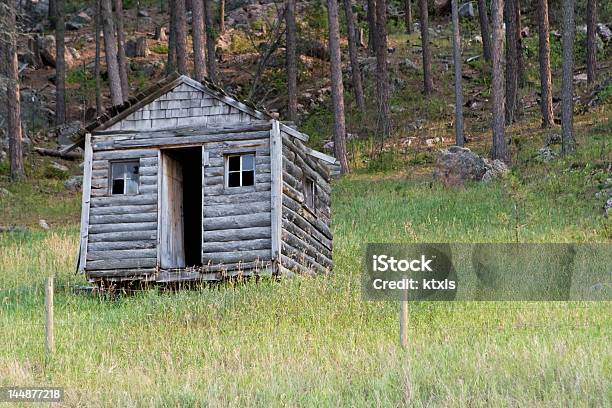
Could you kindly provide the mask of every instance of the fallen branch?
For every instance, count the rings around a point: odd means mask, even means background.
[[[34,151],[39,154],[45,156],[49,156],[56,157],[68,160],[73,160],[82,159],[83,157],[82,153],[72,152],[64,152],[52,149],[42,148],[38,147],[34,147]]]

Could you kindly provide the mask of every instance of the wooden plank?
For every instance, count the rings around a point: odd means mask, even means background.
[[[120,260],[124,259],[147,258],[154,258],[156,255],[156,249],[130,249],[126,250],[114,250],[92,251],[88,252],[87,261],[106,260]]]
[[[203,202],[204,206],[230,205],[240,205],[244,203],[249,203],[263,201],[269,201],[270,195],[270,191],[251,191],[245,192],[225,195],[206,196]]]
[[[98,142],[96,146],[97,151],[106,151],[115,150],[126,151],[126,149],[158,147],[167,147],[189,145],[199,145],[209,143],[227,143],[229,147],[233,144],[238,144],[238,141],[244,140],[246,145],[251,144],[255,145],[259,143],[258,141],[269,136],[269,132],[265,131],[254,131],[250,132],[235,133],[207,134],[198,134],[187,136],[170,135],[166,137],[153,137],[128,139],[120,138],[112,140]],[[228,144],[229,139],[237,142]],[[142,132],[148,135],[155,132]]]
[[[234,263],[242,261],[244,262],[248,262],[260,260],[261,261],[270,259],[271,254],[269,249],[264,249],[262,250],[240,251],[218,252],[212,253],[208,253],[204,255],[204,262],[221,263]]]
[[[224,185],[208,186],[204,186],[205,193],[205,197],[217,196],[221,195],[225,196],[238,195],[253,192],[251,193],[260,192],[270,192],[271,182],[260,182],[262,183],[257,183],[253,186],[241,187],[231,187],[226,189]]]
[[[110,215],[129,214],[133,214],[139,212],[144,213],[153,212],[157,212],[157,205],[153,204],[148,204],[144,205],[125,205],[113,207],[94,207],[90,209],[90,216],[99,215]]]
[[[157,230],[151,230],[149,231],[135,231],[123,232],[101,233],[89,234],[89,242],[104,242],[127,241],[153,240],[157,239]]]
[[[309,139],[308,135],[307,135],[296,130],[284,124],[280,123],[280,125],[279,129],[286,134],[294,137],[305,142],[307,142]]]
[[[203,207],[203,213],[204,217],[213,217],[228,216],[250,214],[255,213],[270,212],[270,201],[257,201],[259,202],[247,203],[240,203],[240,205],[231,204],[207,206]]]
[[[153,257],[149,258],[144,258],[122,259],[102,260],[88,261],[88,269],[97,270],[113,269],[142,268],[150,268],[156,266],[156,259]]]
[[[283,200],[283,205],[289,209],[295,214],[301,217],[320,232],[326,237],[331,240],[333,237],[330,229],[328,225],[323,222],[315,217],[311,212],[302,205],[293,200],[285,194]]]
[[[330,164],[335,164],[337,160],[336,159],[335,157],[328,155],[308,147],[305,147],[305,149],[306,153],[320,160],[322,160]]]
[[[97,161],[102,160],[115,160],[134,159],[138,159],[148,157],[157,157],[157,149],[130,149],[128,150],[120,150],[102,151],[98,151],[94,152],[93,158]]]
[[[91,251],[123,250],[134,249],[155,249],[157,246],[155,240],[141,240],[137,241],[126,241],[104,242],[89,243],[88,248]]]
[[[95,224],[127,223],[142,223],[157,222],[157,212],[140,212],[138,213],[119,214],[101,215],[94,215],[90,216],[90,223]]]
[[[271,228],[269,227],[262,227],[244,228],[209,231],[204,231],[204,242],[222,242],[240,240],[245,240],[269,238],[271,237]]]
[[[266,120],[256,120],[248,123],[240,122],[229,122],[213,123],[202,126],[186,126],[165,130],[153,130],[145,133],[130,131],[107,131],[103,130],[94,132],[94,139],[97,141],[116,139],[126,140],[140,138],[154,138],[192,136],[195,135],[213,135],[231,133],[239,133],[255,131],[268,131],[271,127],[270,121]]]
[[[81,220],[80,229],[80,244],[77,270],[81,272],[85,270],[86,266],[86,259],[88,240],[89,216],[91,197],[91,172],[92,174],[93,152],[91,142],[91,136],[89,133],[85,135],[84,168],[82,198]]]
[[[139,231],[150,231],[154,230],[157,226],[157,218],[154,222],[130,223],[121,223],[99,224],[90,224],[89,230],[89,234],[104,233],[116,232]]]
[[[275,119],[272,123],[272,128],[270,133],[271,169],[271,190],[270,194],[271,206],[271,253],[273,262],[280,263],[281,241],[282,215],[282,188],[283,184],[282,177],[282,142],[280,130],[280,122]]]
[[[270,225],[270,212],[265,212],[261,213],[257,213],[244,215],[239,215],[220,217],[209,217],[205,218],[204,223],[205,229],[208,231],[222,230],[243,228],[260,227],[265,227]]]
[[[142,205],[157,204],[157,193],[153,194],[122,195],[107,196],[92,198],[91,203],[91,207],[104,207],[128,205]]]
[[[227,242],[204,242],[202,245],[202,250],[204,253],[225,252],[270,249],[271,245],[271,239],[256,239],[254,240],[226,241]]]
[[[105,270],[101,269],[93,270],[87,270],[87,277],[91,279],[101,278],[105,279],[116,278],[141,278],[150,276],[154,276],[156,273],[156,269],[152,268],[145,268],[133,269],[127,268],[125,269],[111,269]]]

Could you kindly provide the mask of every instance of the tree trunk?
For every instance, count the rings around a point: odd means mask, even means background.
[[[521,34],[522,28],[521,17],[520,0],[513,0],[515,7],[515,16],[516,20],[515,29],[516,33],[517,63],[517,81],[520,88],[524,87],[526,82],[525,74],[525,70],[523,56],[523,51],[522,38]],[[518,110],[520,114],[521,109],[521,104],[517,102],[517,110]],[[519,100],[520,95],[517,94],[517,101]]]
[[[117,43],[117,55],[122,93],[123,100],[124,102],[128,100],[129,96],[128,68],[124,45],[125,43],[124,36],[123,13],[123,0],[114,0],[115,13],[116,17]]]
[[[2,58],[5,62],[5,71],[7,79],[6,89],[7,119],[7,129],[9,145],[10,167],[11,180],[18,180],[24,178],[25,174],[23,160],[23,145],[20,113],[21,115],[19,81],[16,36],[17,32],[16,21],[16,16],[17,2],[14,0],[6,3],[7,7],[4,11],[2,19],[7,24],[3,24],[5,32],[0,32],[4,44],[3,48],[5,52]]]
[[[56,0],[49,0],[48,3],[48,18],[50,27],[55,28],[56,10]]]
[[[452,0],[452,14],[453,36],[453,51],[454,65],[455,87],[455,122],[456,144],[458,146],[464,146],[464,129],[463,106],[462,81],[462,64],[461,41],[460,32],[457,0]]]
[[[353,89],[357,106],[362,115],[365,115],[365,100],[362,81],[361,71],[358,60],[357,41],[356,36],[357,34],[355,20],[355,16],[353,10],[352,0],[344,0],[344,4],[347,26],[347,31],[349,54],[351,69],[351,73]]]
[[[192,32],[194,61],[194,76],[197,81],[203,81],[206,76],[205,44],[203,1],[205,0],[193,0],[192,5]]]
[[[562,99],[561,117],[562,123],[562,153],[565,154],[572,152],[575,148],[575,141],[573,133],[573,74],[574,62],[573,49],[575,29],[574,14],[574,0],[563,0],[563,23],[562,46],[563,50]]]
[[[187,66],[186,22],[185,0],[174,0],[175,14],[176,14],[175,19],[176,24],[175,29],[175,45],[177,66],[177,70],[181,75],[185,75],[188,73]]]
[[[56,0],[56,12],[55,21],[56,25],[55,29],[56,47],[56,63],[55,67],[56,75],[56,103],[55,122],[56,126],[63,125],[66,121],[65,92],[65,79],[66,75],[65,58],[65,21],[64,0]]]
[[[428,19],[428,7],[427,0],[420,0],[420,24],[422,48],[424,83],[424,92],[427,97],[433,93],[433,84],[431,60],[431,52],[429,44]]]
[[[115,36],[115,30],[113,20],[113,15],[112,11],[111,0],[101,0],[101,6],[103,26],[103,33],[105,48],[105,56],[107,67],[108,79],[111,97],[111,102],[113,106],[120,105],[123,103],[123,99],[119,69],[117,58],[117,44]]]
[[[204,14],[205,22],[206,40],[207,54],[206,52],[207,60],[207,66],[208,76],[211,82],[217,83],[216,72],[216,40],[214,30],[211,6],[210,4],[210,0],[204,0]]]
[[[550,41],[548,11],[548,0],[539,0],[538,14],[539,30],[539,58],[540,72],[541,94],[541,108],[543,120],[543,127],[548,128],[554,126],[553,98],[550,53]]]
[[[338,5],[336,0],[327,0],[329,29],[330,66],[331,74],[331,91],[334,119],[334,135],[333,133],[335,155],[341,166],[341,173],[346,173],[349,171],[346,146],[346,133],[344,109],[344,92],[342,75],[339,28],[338,17]]]
[[[386,0],[376,0],[376,42],[377,46],[376,51],[376,79],[377,101],[377,131],[383,141],[390,135],[389,89],[389,80],[387,62],[387,41],[386,22],[387,18],[386,13]]]
[[[296,36],[295,5],[295,0],[287,0],[285,16],[286,30],[286,60],[287,80],[288,102],[288,119],[296,123],[298,114],[297,111],[297,77]]]
[[[100,56],[101,52],[100,35],[101,17],[101,13],[100,0],[96,0],[96,10],[94,30],[95,46],[94,72],[95,80],[95,94],[96,112],[96,116],[101,115],[102,111],[101,89],[100,66]]]
[[[169,18],[168,41],[168,47],[166,69],[166,74],[170,74],[176,70],[176,22],[177,16],[175,7],[174,0],[168,0],[169,6]]]
[[[506,96],[505,115],[506,125],[510,125],[514,122],[518,100],[518,56],[517,49],[515,0],[505,0],[504,17],[506,32]]]
[[[504,0],[493,0],[491,13],[492,17],[492,95],[492,132],[493,136],[492,151],[492,158],[509,162],[509,156],[505,139],[505,101],[504,78],[504,33],[503,20]]]
[[[483,46],[483,56],[486,61],[491,61],[491,44],[489,28],[489,23],[486,2],[486,0],[478,0],[478,9],[480,26],[481,30],[481,34]]]
[[[376,43],[375,33],[376,29],[376,0],[367,0],[367,11],[368,33],[368,48],[370,52],[374,54],[377,48]]]
[[[219,33],[222,34],[225,32],[225,0],[220,0],[219,9]]]
[[[412,0],[404,0],[404,21],[406,28],[406,33],[408,34],[412,34],[413,32],[413,28],[412,7]]]
[[[596,54],[597,50],[596,41],[596,28],[597,4],[596,0],[587,0],[587,16],[586,20],[587,26],[587,81],[590,86],[596,81],[596,73],[597,67]]]

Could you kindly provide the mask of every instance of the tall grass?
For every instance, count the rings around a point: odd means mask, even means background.
[[[514,240],[512,197],[504,183],[447,190],[425,182],[366,176],[347,177],[334,185],[334,272],[329,276],[215,285],[195,291],[170,292],[159,289],[116,298],[100,298],[75,295],[70,290],[83,279],[73,274],[78,235],[75,228],[55,232],[1,236],[0,245],[0,385],[43,385],[66,386],[65,406],[368,406],[533,406],[604,406],[610,394],[610,362],[611,308],[609,303],[415,303],[410,306],[409,348],[402,351],[397,342],[397,305],[390,302],[366,302],[360,297],[361,247],[366,242],[424,242],[429,241],[502,242]],[[521,240],[537,242],[604,241],[602,218],[587,204],[576,203],[571,209],[544,194],[535,194],[526,187],[524,202],[525,212],[532,215],[522,220]],[[48,273],[56,274],[56,353],[46,361],[44,354],[42,281]]]

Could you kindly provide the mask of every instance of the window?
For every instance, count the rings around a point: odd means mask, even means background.
[[[122,194],[138,194],[139,174],[139,161],[126,161],[124,162],[115,162],[111,163],[111,194],[115,195]]]
[[[242,154],[240,155],[230,155],[226,156],[226,178],[225,176],[226,187],[235,187],[254,186],[255,182],[255,154]]]
[[[315,209],[316,186],[315,180],[306,177],[304,184],[304,202],[307,207],[311,209]]]

